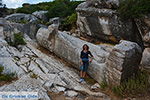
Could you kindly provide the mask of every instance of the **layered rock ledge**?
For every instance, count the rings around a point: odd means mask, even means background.
[[[139,65],[141,60],[142,50],[136,43],[128,41],[123,40],[125,41],[120,42],[120,44],[115,46],[111,46],[97,45],[84,41],[75,37],[71,36],[64,32],[57,31],[57,29],[52,25],[47,28],[40,28],[37,33],[36,37],[39,44],[44,47],[48,49],[49,51],[53,52],[58,56],[66,60],[66,61],[71,63],[74,67],[79,69],[80,64],[79,63],[79,56],[82,49],[82,45],[85,44],[89,45],[90,49],[94,56],[94,60],[93,61],[90,65],[89,69],[88,74],[98,82],[100,83],[105,80],[109,81],[108,82],[117,85],[115,84],[120,84],[122,80],[125,80],[135,74],[138,69],[139,69],[138,65]],[[131,73],[129,74],[128,75],[128,70],[131,70]]]

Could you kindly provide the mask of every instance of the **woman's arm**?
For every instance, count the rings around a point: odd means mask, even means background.
[[[92,62],[94,58],[94,57],[90,51],[89,50],[89,54],[91,57],[89,61]]]
[[[83,64],[82,59],[82,52],[81,50],[80,57],[80,63]]]

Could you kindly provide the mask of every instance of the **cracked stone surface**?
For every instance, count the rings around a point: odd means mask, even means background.
[[[62,91],[65,93],[68,89],[74,91],[74,95],[71,93],[72,95],[70,96],[74,96],[78,95],[78,92],[83,92],[89,95],[98,96],[106,96],[106,95],[100,92],[92,92],[90,89],[90,85],[86,83],[82,84],[78,82],[80,77],[75,69],[69,67],[61,61],[60,61],[53,56],[49,54],[43,53],[41,50],[37,49],[38,45],[33,41],[26,35],[25,34],[25,39],[27,44],[28,45],[22,46],[22,50],[20,51],[17,49],[8,45],[6,41],[4,39],[0,38],[1,43],[0,46],[0,64],[5,67],[4,68],[4,73],[16,73],[19,79],[18,80],[11,83],[11,84],[0,87],[0,91],[37,91],[39,94],[39,98],[43,100],[50,100],[50,98],[47,93],[49,91],[54,92],[58,92]],[[31,77],[33,73],[37,76],[37,78]],[[70,95],[69,91],[67,93]]]

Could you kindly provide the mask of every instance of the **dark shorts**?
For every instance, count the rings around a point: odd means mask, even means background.
[[[87,72],[89,65],[89,60],[82,60],[83,64],[81,67],[83,68],[80,68],[83,72]]]

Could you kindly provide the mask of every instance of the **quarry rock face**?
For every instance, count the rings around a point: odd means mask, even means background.
[[[4,30],[2,32],[4,37],[7,42],[13,42],[14,40],[14,34],[23,34],[24,33],[24,29],[23,25],[18,23],[13,23],[12,21],[12,23],[2,18],[0,20],[0,27]]]
[[[38,20],[36,17],[30,14],[16,13],[17,14],[12,14],[5,17],[6,20],[9,20],[15,22],[23,22],[21,21],[27,22],[31,22],[35,20]]]
[[[40,28],[37,34],[37,40],[40,45],[46,48],[50,51],[55,53],[55,54],[68,62],[70,62],[74,67],[79,69],[80,64],[79,63],[80,53],[82,49],[82,45],[85,44],[89,45],[90,49],[94,56],[94,60],[93,61],[90,65],[89,69],[88,74],[98,82],[100,83],[106,78],[110,83],[115,84],[119,84],[124,81],[133,76],[138,71],[140,62],[142,57],[142,50],[140,46],[136,43],[128,41],[123,40],[117,45],[113,47],[114,46],[109,46],[95,45],[71,36],[64,32],[55,31],[54,32],[55,28],[51,28],[51,30],[47,28]]]
[[[109,83],[113,85],[119,85],[120,83],[125,81],[135,75],[139,69],[139,65],[142,57],[142,48],[141,50],[140,46],[133,42],[125,41],[124,40],[120,42],[121,43],[115,46],[114,47],[110,53],[110,54],[106,62],[107,62],[106,73],[106,78]]]
[[[88,72],[91,76],[93,78],[99,82],[101,82],[103,80],[104,76],[104,70],[106,66],[105,61],[106,63],[106,59],[109,54],[108,50],[107,52],[107,46],[106,48],[102,46],[97,46],[95,45],[71,36],[64,32],[57,32],[54,27],[53,29],[51,26],[50,25],[48,29],[44,28],[40,28],[37,33],[37,36],[36,36],[38,43],[42,46],[46,48],[50,51],[55,53],[58,56],[64,59],[68,62],[69,62],[75,67],[76,67],[78,70],[80,66],[79,61],[80,57],[80,53],[82,49],[82,45],[86,44],[90,46],[90,49],[93,54],[95,59],[94,59],[93,63],[91,63],[89,68],[89,72]],[[110,48],[112,48],[111,45]],[[51,27],[51,31],[50,28]]]
[[[146,48],[143,53],[142,61],[141,62],[141,66],[149,72],[150,72],[150,48]]]
[[[149,15],[142,17],[144,18],[136,19],[136,21],[138,28],[139,29],[143,39],[145,46],[150,46],[150,14],[147,14]]]
[[[142,48],[143,50],[143,45],[142,38],[136,25],[133,20],[122,20],[118,15],[117,11],[112,8],[114,7],[110,6],[109,8],[109,4],[112,5],[114,4],[119,5],[119,1],[117,0],[87,0],[87,1],[80,4],[76,9],[76,10],[78,14],[78,18],[77,22],[78,30],[80,31],[80,35],[85,37],[89,37],[97,39],[101,41],[103,40],[103,41],[119,43],[119,41],[123,39],[138,43]]]
[[[44,20],[44,21],[48,21],[48,19],[46,15],[46,13],[49,11],[36,11],[32,13],[34,15],[38,18]]]
[[[3,38],[5,38],[3,27],[2,25],[0,28],[0,67],[4,66],[4,70],[3,72],[4,74],[15,73],[18,78],[18,80],[14,81],[11,83],[0,87],[0,91],[6,92],[8,91],[23,92],[21,91],[31,92],[29,91],[38,92],[39,94],[39,99],[45,100],[49,100],[51,99],[49,95],[48,96],[48,92],[58,93],[63,90],[64,94],[64,96],[66,92],[68,96],[76,96],[82,92],[83,92],[88,95],[94,96],[98,96],[101,98],[106,97],[106,95],[100,92],[94,92],[89,89],[90,85],[86,83],[84,84],[80,84],[79,81],[80,78],[77,72],[77,70],[70,67],[59,59],[54,56],[50,55],[49,52],[45,51],[45,49],[40,47],[38,44],[31,39],[25,33],[24,37],[26,42],[26,45],[22,46],[22,47],[21,51],[16,48],[12,46],[8,45],[7,41]],[[75,93],[73,95],[69,93]],[[69,90],[73,90],[70,92]],[[76,91],[74,92],[72,92],[72,91]]]

